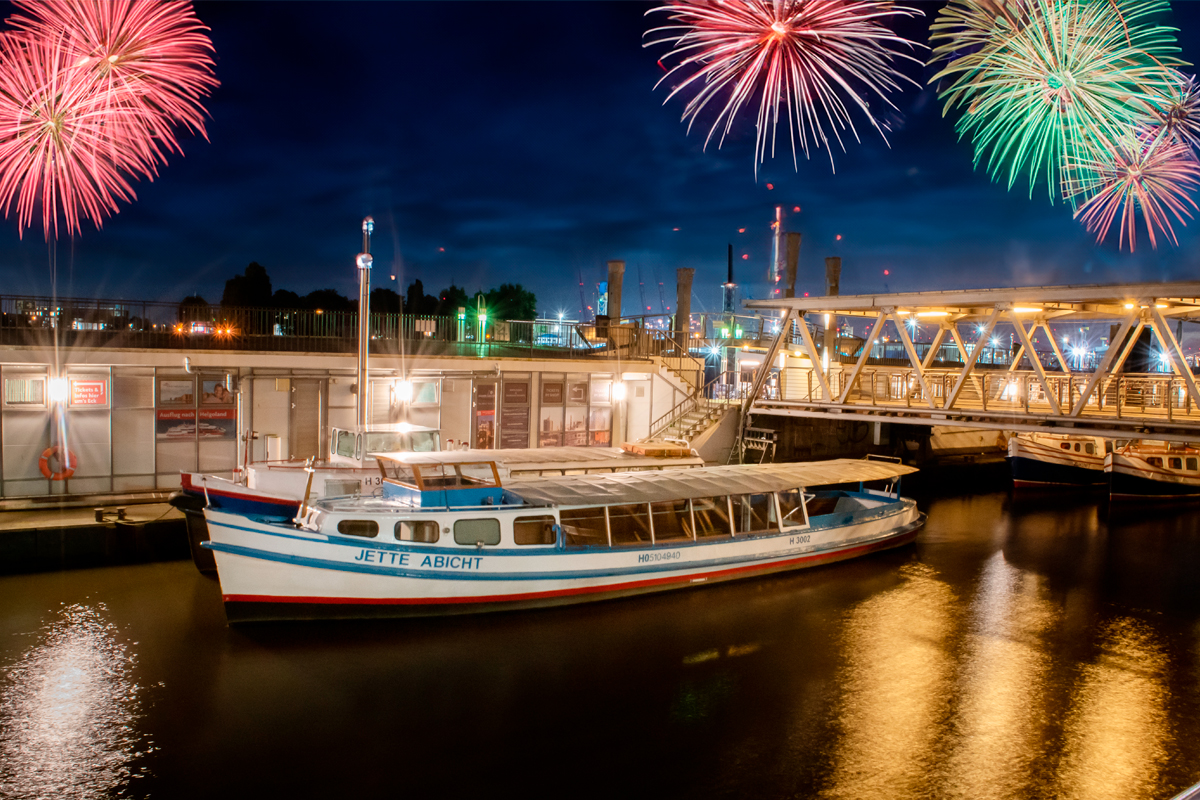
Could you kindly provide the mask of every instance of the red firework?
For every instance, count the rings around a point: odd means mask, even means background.
[[[1162,140],[1152,143],[1152,137],[1142,136],[1115,146],[1105,162],[1082,164],[1082,173],[1093,176],[1078,187],[1078,192],[1090,197],[1077,211],[1075,216],[1082,219],[1088,231],[1097,233],[1097,241],[1104,240],[1116,218],[1120,217],[1120,247],[1128,237],[1130,250],[1135,249],[1137,213],[1140,209],[1152,248],[1157,248],[1156,229],[1161,230],[1173,243],[1178,244],[1171,222],[1171,216],[1186,226],[1185,218],[1192,218],[1191,209],[1199,208],[1189,195],[1200,185],[1200,167],[1189,145],[1180,141]]]
[[[8,20],[18,29],[0,36],[0,196],[6,215],[15,202],[20,233],[31,224],[34,206],[41,204],[45,235],[57,234],[60,216],[68,234],[78,233],[80,216],[101,225],[104,217],[118,212],[118,202],[135,199],[130,178],[154,178],[168,151],[181,152],[175,132],[179,125],[205,136],[202,100],[218,85],[212,70],[212,45],[188,3],[147,0],[16,0],[25,14]]]
[[[787,117],[795,164],[797,142],[807,157],[811,138],[814,147],[830,147],[829,134],[844,148],[840,131],[847,129],[857,138],[850,110],[856,106],[882,135],[883,127],[868,107],[873,96],[894,107],[886,95],[900,88],[900,81],[909,81],[893,67],[895,57],[922,62],[894,48],[919,46],[893,33],[880,20],[888,17],[918,15],[922,13],[887,1],[849,0],[687,0],[651,10],[671,14],[672,25],[652,29],[647,36],[659,35],[646,46],[667,43],[675,47],[664,59],[679,59],[658,84],[692,73],[674,86],[667,100],[682,92],[695,91],[683,113],[689,129],[709,103],[721,107],[705,141],[705,146],[722,126],[722,142],[742,108],[757,100],[756,164],[765,159],[769,139],[774,156],[775,132],[781,113]]]

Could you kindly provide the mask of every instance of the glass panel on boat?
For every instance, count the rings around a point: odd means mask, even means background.
[[[1064,442],[1059,445],[1061,449],[1069,451],[1070,449],[1070,443]]]
[[[456,543],[462,545],[474,545],[480,543],[486,545],[498,545],[501,539],[500,524],[497,519],[460,519],[454,523],[454,538]]]
[[[1190,471],[1196,471],[1198,467],[1197,466],[1197,458],[1190,457],[1186,459],[1186,469]]]
[[[403,520],[396,523],[394,529],[394,535],[397,540],[424,543],[435,543],[439,540],[440,532],[439,522],[433,521],[421,521]]]
[[[338,522],[337,527],[338,532],[345,535],[373,538],[378,535],[378,523],[373,520],[361,520],[345,519]]]
[[[743,534],[765,532],[771,529],[774,519],[772,495],[764,493],[733,496],[734,521],[736,533]]]
[[[350,480],[340,480],[326,479],[324,486],[324,497],[336,497],[354,495],[360,495],[361,483],[358,479]]]
[[[692,502],[698,537],[715,536],[730,537],[732,532],[728,509],[728,499],[725,495],[721,497],[694,499]]]
[[[1093,443],[1085,443],[1085,450],[1086,454],[1091,455],[1095,454],[1095,447]]]
[[[613,546],[624,545],[630,545],[649,544],[651,540],[650,533],[648,508],[646,504],[609,506],[609,522]]]
[[[1148,465],[1156,467],[1163,467],[1162,457],[1148,457],[1146,460]]]
[[[691,524],[687,500],[674,500],[650,504],[654,530],[655,543],[692,539]]]
[[[340,456],[353,458],[355,454],[355,434],[349,431],[339,430],[336,433],[336,454]]]
[[[590,507],[570,510],[561,510],[560,515],[560,523],[566,535],[566,543],[570,546],[608,546],[607,530],[603,508]]]
[[[783,527],[794,526],[803,526],[805,522],[805,516],[803,508],[803,499],[804,493],[802,489],[791,489],[777,493]]]
[[[522,517],[516,518],[513,523],[514,540],[516,545],[550,545],[555,544],[555,534],[553,529],[555,524],[555,518],[549,514],[544,516]]]
[[[1182,469],[1182,459],[1178,457],[1169,457],[1168,462],[1169,468],[1179,470],[1177,469]]]

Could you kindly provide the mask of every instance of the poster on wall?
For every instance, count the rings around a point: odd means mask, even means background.
[[[473,437],[473,447],[477,449],[491,449],[495,447],[495,424],[496,384],[492,383],[476,384],[475,391],[475,399]]]
[[[217,380],[205,380],[201,382],[202,391],[201,396],[201,403],[205,405],[226,405],[234,403],[235,399],[234,394],[227,389],[223,381]]]
[[[189,406],[194,405],[194,382],[190,379],[164,379],[159,381],[159,389],[158,406]]]
[[[530,383],[526,381],[512,381],[506,380],[503,385],[502,403],[500,425],[500,447],[506,449],[528,448],[529,444],[530,428]]]
[[[104,406],[108,405],[107,392],[107,379],[71,379],[70,384],[70,393],[69,402],[70,406]]]
[[[211,408],[203,409],[199,410],[199,422],[197,426],[197,435],[203,440],[232,440],[236,438],[237,411],[232,408],[223,409]]]
[[[156,413],[156,439],[160,441],[186,441],[194,438],[196,434],[196,411],[192,409],[184,409],[158,409]]]
[[[541,403],[543,406],[554,405],[563,405],[564,385],[562,382],[546,382],[542,384],[542,396]]]

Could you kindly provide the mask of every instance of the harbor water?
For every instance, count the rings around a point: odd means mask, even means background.
[[[1200,779],[1200,514],[1193,508],[1120,510],[1097,498],[941,489],[917,494],[929,521],[914,546],[791,574],[660,595],[544,611],[442,619],[226,626],[216,581],[179,562],[0,577],[0,798],[420,797],[959,798],[1168,798]]]

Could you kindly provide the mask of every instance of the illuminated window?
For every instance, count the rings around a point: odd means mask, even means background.
[[[516,518],[513,524],[514,540],[516,545],[555,545],[555,535],[554,530],[555,520],[553,516],[547,516],[521,517]]]
[[[728,500],[726,496],[698,499],[693,500],[693,509],[697,530],[697,535],[701,537],[712,536],[721,536],[728,537],[732,535],[732,531],[728,508]]]
[[[655,543],[692,539],[691,530],[690,515],[687,500],[675,500],[651,504],[651,512],[654,528]]]
[[[650,544],[650,538],[648,506],[644,504],[609,506],[609,520],[612,545],[627,545]]]
[[[394,533],[396,540],[423,543],[435,543],[439,540],[440,530],[439,524],[435,521],[413,521],[403,520],[395,524]]]

